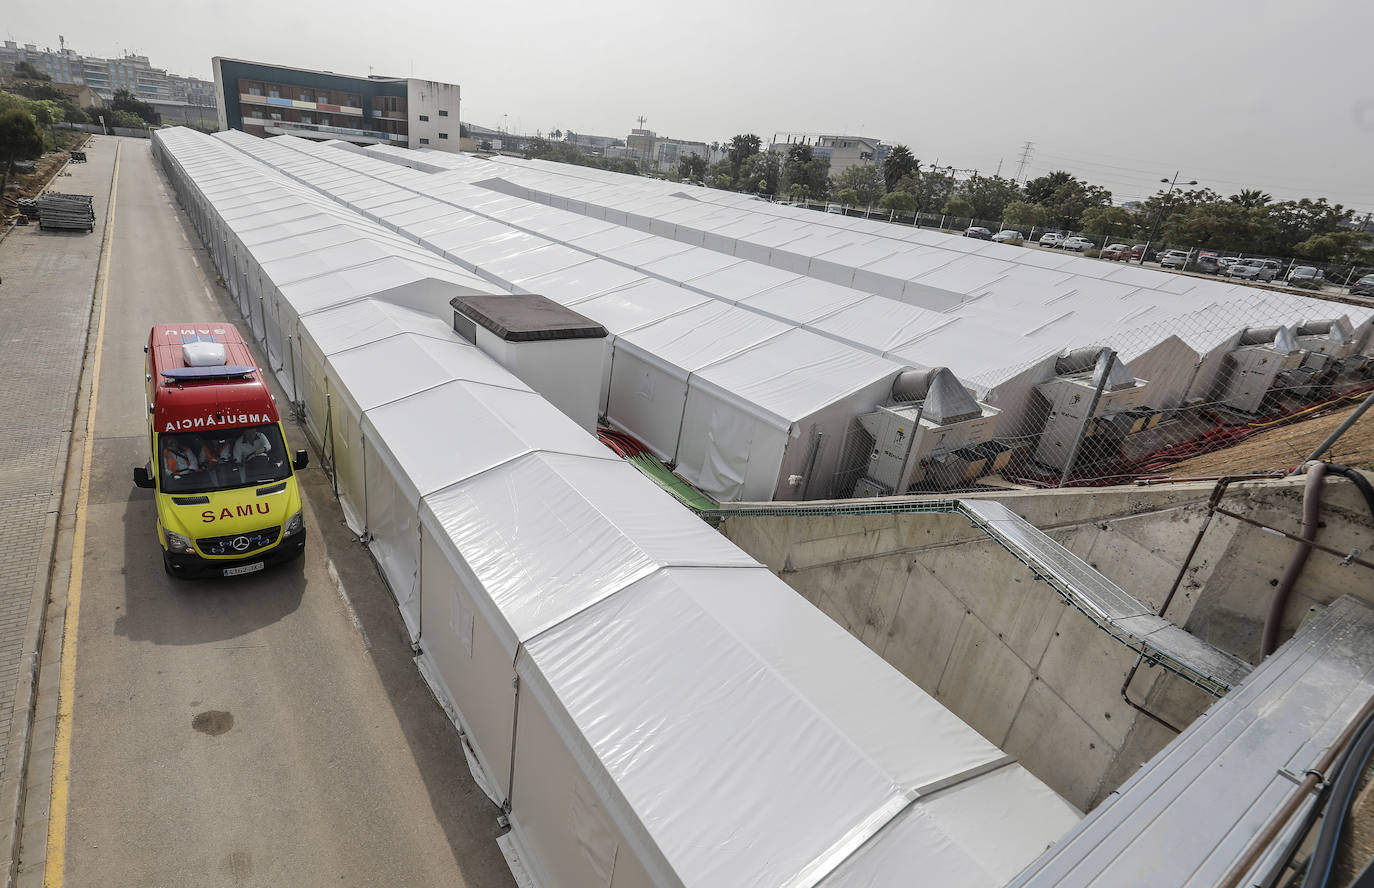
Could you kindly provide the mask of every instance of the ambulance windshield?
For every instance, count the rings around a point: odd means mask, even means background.
[[[283,480],[291,475],[290,458],[278,426],[273,423],[245,428],[232,428],[161,434],[158,439],[160,488],[163,493],[201,493]]]

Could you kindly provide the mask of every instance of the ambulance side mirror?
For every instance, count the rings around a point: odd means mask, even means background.
[[[139,488],[154,488],[155,484],[146,467],[138,466],[133,469],[133,477],[135,486]]]
[[[293,470],[300,471],[306,468],[309,464],[309,456],[307,450],[296,450],[292,464]]]

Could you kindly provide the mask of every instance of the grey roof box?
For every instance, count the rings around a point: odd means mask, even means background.
[[[598,338],[607,337],[606,329],[592,320],[543,296],[532,294],[474,295],[453,298],[450,303],[454,310],[506,341],[514,342]]]

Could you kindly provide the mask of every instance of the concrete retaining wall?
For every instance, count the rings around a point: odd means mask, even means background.
[[[1075,804],[1089,810],[1175,735],[1122,701],[1121,685],[1136,657],[1073,610],[1013,557],[958,515],[910,514],[832,517],[737,517],[726,520],[721,530],[880,655]],[[1201,523],[1212,486],[1211,482],[1161,487],[1009,493],[994,496],[1143,601],[1160,606]],[[1220,515],[1211,524],[1167,617],[1218,646],[1254,661],[1270,595],[1296,543]],[[1287,612],[1284,639],[1311,610],[1347,592],[1374,598],[1374,577],[1365,567],[1340,567],[1339,559],[1314,550]],[[1319,541],[1344,549],[1374,550],[1374,525],[1359,493],[1345,479],[1332,479],[1325,488]],[[1303,478],[1232,485],[1222,505],[1263,522],[1295,533],[1300,522]],[[1131,697],[1180,728],[1202,713],[1213,699],[1177,678],[1143,666],[1131,686]]]

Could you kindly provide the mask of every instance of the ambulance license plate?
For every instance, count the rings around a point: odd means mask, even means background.
[[[223,575],[227,577],[232,576],[241,575],[258,571],[263,570],[265,566],[265,562],[257,562],[231,568],[223,569]]]

